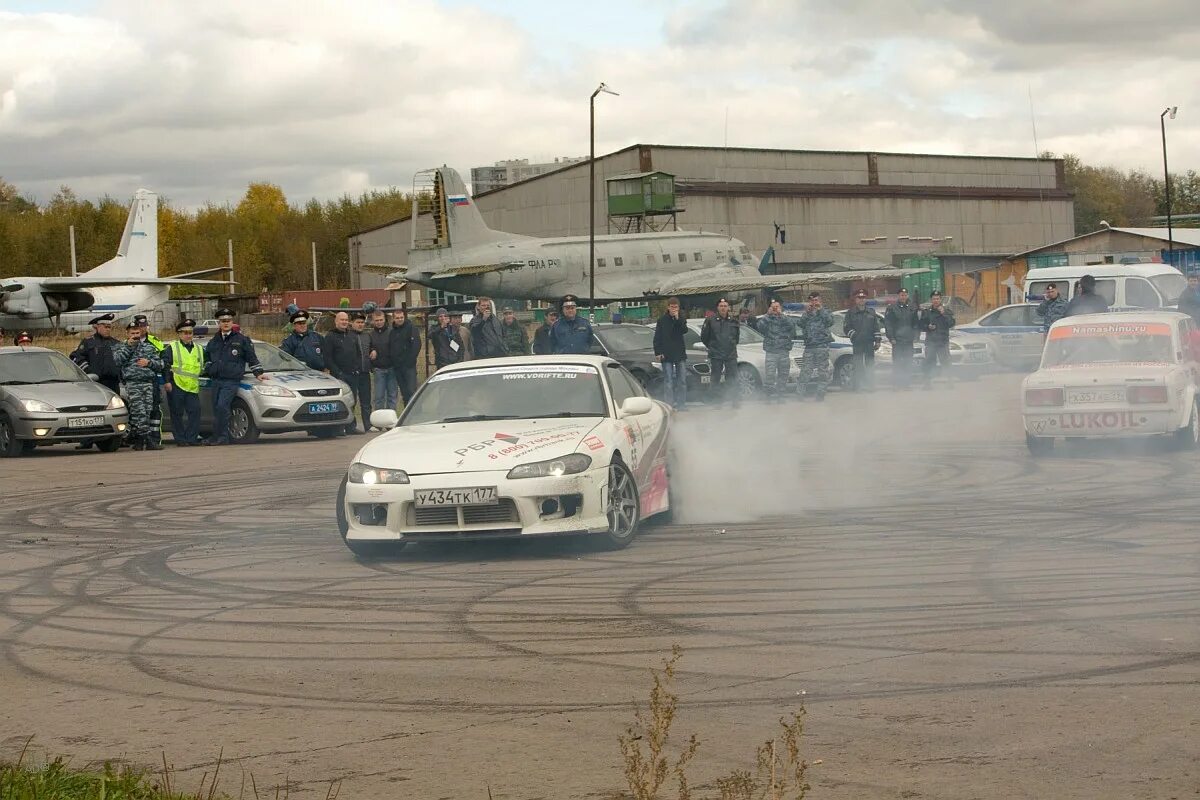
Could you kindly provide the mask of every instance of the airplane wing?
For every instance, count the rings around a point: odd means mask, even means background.
[[[844,271],[813,273],[793,273],[781,275],[756,275],[746,276],[731,270],[728,276],[714,275],[710,272],[698,276],[678,275],[660,285],[658,289],[646,294],[664,296],[714,294],[724,292],[762,290],[777,290],[800,286],[882,278],[895,278],[928,271],[924,269],[880,269],[860,271]]]
[[[524,267],[525,261],[517,261],[498,264],[490,264],[470,265],[451,268],[430,276],[430,280],[485,274]]]
[[[396,273],[402,273],[408,270],[407,265],[393,264],[363,264],[359,265],[359,269],[382,275],[388,275]]]
[[[83,289],[95,287],[117,286],[152,285],[211,285],[228,286],[230,281],[201,280],[188,278],[153,278],[133,279],[129,277],[101,278],[89,278],[85,276],[78,277],[60,277],[38,278],[37,283],[42,287],[49,290],[66,290]]]

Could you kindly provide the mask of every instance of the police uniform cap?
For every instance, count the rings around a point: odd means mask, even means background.
[[[865,292],[866,291],[861,289],[856,292],[854,296],[857,298],[860,297],[864,298],[867,297],[867,293]]]
[[[936,290],[931,293],[930,297],[942,297],[942,293]]]
[[[366,319],[366,315],[361,311],[354,311],[350,313],[350,317],[351,321],[364,320]]]
[[[100,324],[111,324],[115,319],[115,315],[110,312],[90,320],[88,324],[94,326]]]
[[[820,298],[820,293],[814,291],[809,294],[808,297],[809,300],[818,299]]]
[[[20,331],[14,339],[14,345],[18,346],[25,343],[32,343],[33,339],[31,335],[28,331]]]
[[[502,309],[502,313],[515,313],[515,310],[510,306],[506,306]]]
[[[908,294],[908,290],[905,288],[900,288],[898,293],[901,294]]]
[[[291,323],[304,322],[309,322],[309,316],[306,311],[298,310],[290,315],[290,319]]]
[[[133,323],[140,327],[148,327],[149,324],[147,316],[143,314],[138,314],[133,317]]]
[[[234,317],[234,312],[230,309],[226,307],[221,307],[216,312],[216,317],[219,319],[226,317],[230,318]]]
[[[139,328],[140,326],[135,319],[130,321],[126,326],[126,330],[130,330]]]
[[[1057,287],[1056,283],[1052,282],[1051,282],[1046,285],[1045,289],[1057,289]]]
[[[444,315],[449,317],[449,311],[444,307],[438,307],[435,312],[435,317],[439,317]]]
[[[177,324],[175,328],[176,332],[183,332],[185,329],[190,330],[194,328],[196,323],[191,319],[185,319]]]
[[[573,306],[577,305],[578,299],[576,295],[570,294],[566,294],[562,299],[562,306],[572,305]]]

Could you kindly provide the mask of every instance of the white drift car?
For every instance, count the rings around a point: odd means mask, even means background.
[[[599,534],[614,548],[630,543],[643,518],[670,510],[667,453],[671,417],[668,407],[648,396],[638,381],[620,363],[602,356],[537,356],[474,361],[442,368],[425,383],[397,421],[394,411],[375,411],[371,423],[390,430],[363,447],[354,458],[338,495],[337,514],[342,540],[357,555],[372,556],[412,541],[451,540],[562,534]]]
[[[1122,438],[1152,436],[1173,436],[1182,447],[1200,444],[1200,410],[1197,406],[1197,381],[1200,373],[1198,333],[1192,320],[1186,315],[1170,312],[1132,312],[1074,316],[1056,322],[1049,331],[1039,370],[1024,379],[1022,407],[1027,444],[1034,455],[1050,450],[1056,438]]]

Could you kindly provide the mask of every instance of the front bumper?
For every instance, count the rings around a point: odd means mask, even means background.
[[[556,477],[508,480],[506,471],[498,471],[411,476],[410,484],[371,485],[347,483],[343,512],[346,523],[346,539],[356,541],[425,541],[593,533],[608,530],[607,507],[608,469],[601,466],[575,475]],[[414,504],[415,491],[421,489],[477,487],[496,486],[499,502],[493,506],[448,506],[419,509]],[[544,501],[554,501],[558,508],[548,515],[543,508]]]
[[[256,424],[262,432],[276,433],[332,426],[343,427],[354,419],[355,401],[351,392],[331,397],[281,397],[262,395],[252,391],[240,393],[253,412]],[[310,404],[333,404],[337,409],[330,413],[310,413]]]
[[[22,412],[13,420],[15,434],[18,439],[40,443],[63,443],[91,441],[125,435],[128,429],[128,409],[116,409],[83,413],[45,412]],[[69,419],[85,417],[98,419],[95,423],[84,427],[71,427]]]
[[[1181,427],[1181,413],[1170,409],[1160,407],[1144,408],[1125,406],[1099,409],[1057,411],[1044,409],[1026,408],[1023,412],[1025,432],[1031,436],[1049,438],[1130,438],[1171,434]]]

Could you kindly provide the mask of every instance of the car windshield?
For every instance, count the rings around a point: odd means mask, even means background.
[[[304,363],[274,346],[263,342],[255,341],[254,346],[255,353],[258,357],[261,365],[266,372],[277,372],[305,370],[309,369]]]
[[[594,417],[607,415],[600,373],[592,366],[567,364],[543,364],[486,367],[442,372],[433,375],[406,409],[400,425],[408,426],[436,423],[478,421],[492,419],[528,419],[552,417]]]
[[[12,352],[0,356],[0,385],[12,385],[88,381],[87,376],[71,361],[58,352]]]
[[[1181,274],[1169,273],[1150,277],[1150,281],[1163,297],[1165,305],[1176,305],[1187,286],[1187,278]]]
[[[652,328],[639,325],[617,325],[612,327],[595,329],[595,334],[609,352],[651,349],[653,345],[654,332]]]
[[[1163,323],[1124,323],[1113,323],[1065,325],[1052,328],[1041,362],[1043,368],[1078,365],[1129,363],[1173,363],[1175,359],[1170,326]]]

